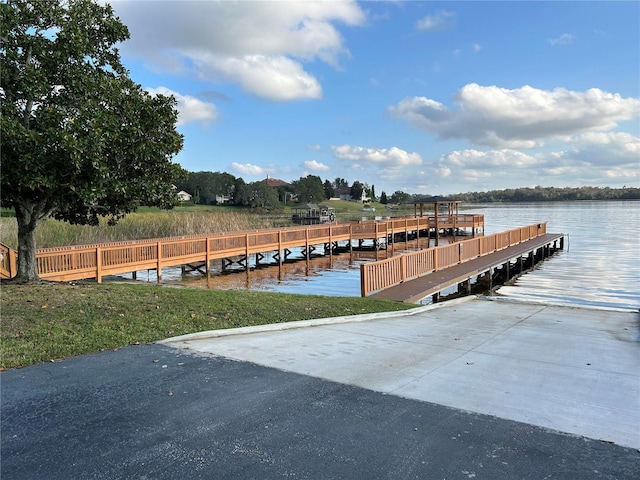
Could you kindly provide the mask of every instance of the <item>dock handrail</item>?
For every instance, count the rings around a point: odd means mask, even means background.
[[[516,245],[527,240],[546,234],[546,222],[517,228],[494,234],[404,254],[379,261],[366,263],[361,265],[361,296],[366,297],[373,293],[421,276]]]
[[[270,251],[279,251],[295,247],[307,247],[315,244],[345,241],[378,239],[395,233],[434,228],[434,216],[411,217],[397,217],[346,223],[323,224],[310,226],[296,226],[220,233],[205,235],[193,235],[59,247],[41,248],[36,251],[39,277],[46,280],[67,281],[92,278],[100,282],[104,276],[133,272],[140,270],[155,269],[160,273],[162,268],[198,262],[209,264],[210,260]],[[16,261],[17,253],[4,246],[1,273],[9,279],[17,274]],[[454,225],[463,228],[484,227],[484,215],[457,215]]]

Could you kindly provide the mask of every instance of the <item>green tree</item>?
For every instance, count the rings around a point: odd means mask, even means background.
[[[323,185],[325,198],[329,199],[333,197],[335,193],[335,191],[332,184],[329,180],[325,180],[324,184]]]
[[[245,181],[241,177],[237,177],[234,183],[232,198],[232,203],[236,205],[243,206],[249,205],[250,199],[250,193],[249,188]]]
[[[408,203],[411,201],[411,195],[402,191],[396,191],[391,195],[390,199],[391,203],[395,204],[399,204]]]
[[[364,185],[360,182],[356,180],[352,184],[350,193],[353,200],[357,200],[359,201],[362,197],[363,192],[364,194]]]
[[[302,203],[318,203],[324,200],[325,196],[323,184],[321,179],[319,176],[309,175],[307,177],[303,177],[291,183],[298,197],[298,201]]]
[[[388,201],[387,197],[386,192],[382,191],[380,197],[380,203],[384,205],[385,205],[389,202]]]
[[[343,178],[339,177],[335,178],[335,179],[333,183],[333,187],[336,189],[346,188],[350,186],[349,185],[347,181]]]
[[[57,0],[9,0],[0,4],[1,123],[1,204],[14,208],[18,225],[18,281],[38,280],[35,234],[37,226],[49,216],[76,224],[97,224],[100,217],[109,217],[112,224],[142,204],[167,208],[174,206],[178,200],[170,185],[185,172],[171,160],[182,148],[182,136],[175,131],[177,116],[174,97],[150,96],[128,77],[128,73],[121,63],[116,44],[129,38],[128,28],[115,17],[111,7],[84,0],[61,2]]]
[[[248,189],[248,205],[252,208],[268,208],[272,209],[281,207],[277,190],[267,184],[263,181],[256,181],[258,182],[253,182],[247,185]]]

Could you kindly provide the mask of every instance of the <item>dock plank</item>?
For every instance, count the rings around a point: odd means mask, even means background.
[[[431,273],[382,290],[370,295],[371,298],[399,301],[413,303],[473,277],[479,275],[505,263],[510,260],[521,256],[539,248],[552,243],[563,237],[564,234],[548,233],[487,255],[440,270]]]

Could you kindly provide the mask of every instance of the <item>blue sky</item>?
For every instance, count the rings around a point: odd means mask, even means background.
[[[376,194],[399,191],[432,195],[532,186],[640,186],[640,2],[494,2],[208,1],[113,1],[115,12],[130,29],[131,39],[119,47],[132,78],[149,91],[175,94],[180,112],[179,129],[185,138],[184,150],[175,158],[187,171],[226,171],[249,182],[271,177],[289,181],[311,174],[331,181],[338,177],[375,186]]]

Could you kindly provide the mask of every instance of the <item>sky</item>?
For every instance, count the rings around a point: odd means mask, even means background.
[[[184,136],[184,147],[174,160],[189,171],[226,172],[250,182],[272,177],[289,182],[311,174],[330,181],[341,178],[374,186],[376,192],[438,195],[523,187],[640,186],[640,2],[558,2],[306,1],[237,1],[119,0],[111,2],[117,16],[129,27],[131,39],[118,47],[131,78],[151,93],[173,94],[178,102],[178,129]]]

